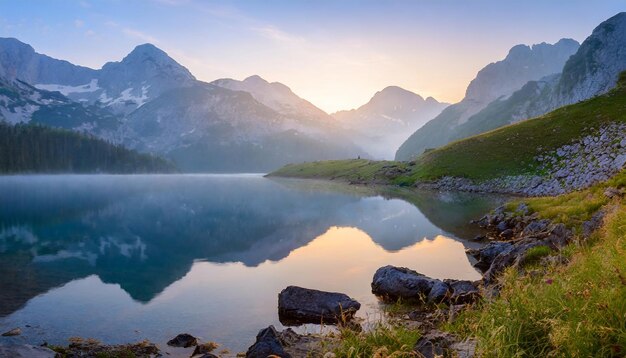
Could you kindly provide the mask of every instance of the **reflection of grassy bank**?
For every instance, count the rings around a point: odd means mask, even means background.
[[[509,197],[500,195],[457,192],[447,192],[443,193],[435,191],[387,185],[352,185],[339,181],[290,179],[286,178],[270,178],[284,186],[298,190],[342,193],[358,197],[381,196],[387,199],[401,199],[415,206],[431,223],[445,231],[463,239],[471,239],[482,231],[476,225],[469,225],[470,220],[478,219],[486,213],[505,202]]]

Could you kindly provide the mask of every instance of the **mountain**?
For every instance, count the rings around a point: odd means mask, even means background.
[[[37,53],[30,46],[13,39],[0,39],[0,74],[5,74],[9,82],[20,85],[22,90],[30,93],[27,102],[14,103],[6,99],[0,102],[0,112],[8,123],[26,123],[33,122],[85,132],[140,151],[162,155],[174,160],[185,171],[261,171],[270,170],[291,162],[362,156],[367,154],[351,142],[348,133],[341,128],[332,117],[296,95],[287,86],[277,83],[269,83],[256,75],[243,81],[225,80],[216,81],[220,86],[199,81],[184,67],[154,45],[146,44],[138,46],[119,62],[108,62],[99,71],[78,66]],[[54,102],[46,97],[55,97]]]
[[[76,101],[91,104],[95,104],[108,109],[117,114],[127,114],[140,107],[149,101],[172,89],[190,86],[196,82],[195,78],[188,70],[152,44],[144,44],[138,46],[119,62],[108,62],[101,69],[94,72],[92,76],[79,85],[75,85],[61,78],[55,82],[45,82],[41,80],[34,82],[37,88],[52,91],[57,91]]]
[[[30,84],[47,83],[62,83],[69,86],[79,86],[90,82],[90,80],[96,76],[96,71],[89,68],[74,65],[66,61],[54,59],[48,56],[37,53],[31,46],[13,38],[0,38],[0,75],[6,79],[11,80],[20,79]]]
[[[626,12],[622,12],[601,23],[583,43],[578,51],[568,60],[563,69],[554,97],[554,105],[559,106],[578,102],[606,92],[615,87],[620,73],[626,68]]]
[[[248,92],[234,91],[210,84],[200,83],[193,86],[170,91],[143,106],[129,115],[122,129],[125,134],[124,142],[131,147],[144,151],[159,153],[174,160],[184,171],[266,171],[288,163],[336,158],[354,157],[365,154],[344,137],[329,133],[306,132],[294,128],[292,118],[285,116],[258,102]]]
[[[378,92],[371,98],[369,102],[357,109],[336,112],[332,115],[346,128],[354,133],[354,141],[377,159],[392,159],[399,143],[404,142],[410,134],[414,132],[428,121],[438,115],[448,104],[439,102],[431,97],[425,99],[419,95],[396,86],[389,86]]]
[[[566,62],[561,73],[547,76],[539,80],[528,82],[520,89],[507,97],[499,98],[477,113],[469,117],[467,121],[460,125],[448,130],[447,134],[449,141],[456,140],[478,134],[509,124],[541,115],[563,106],[576,103],[607,92],[614,87],[621,71],[626,70],[626,52],[622,49],[626,48],[626,13],[620,13],[600,24],[582,44],[575,54],[570,57]]]
[[[230,79],[219,79],[210,83],[214,85],[236,91],[242,91],[250,93],[255,100],[280,113],[287,116],[293,116],[308,120],[317,121],[328,121],[332,122],[332,118],[325,112],[312,104],[296,95],[290,88],[283,84],[278,82],[269,82],[257,75],[253,75],[241,81]]]
[[[439,147],[455,139],[462,138],[475,133],[467,134],[459,130],[461,126],[495,100],[505,100],[530,81],[536,81],[557,73],[561,72],[565,63],[578,49],[579,45],[576,41],[569,39],[563,39],[552,45],[544,43],[531,46],[517,45],[512,48],[504,60],[490,64],[481,70],[467,88],[465,97],[462,101],[447,108],[438,116],[419,129],[401,145],[396,154],[396,160],[407,160],[422,153],[427,149]]]
[[[0,76],[0,122],[4,122],[9,124],[28,123],[51,126],[96,134],[105,139],[112,139],[110,133],[119,127],[120,119],[107,111],[95,106],[86,105],[75,102],[57,92],[51,92],[38,89],[21,80],[16,79],[12,80]]]
[[[527,196],[546,196],[559,195],[586,188],[600,182],[604,182],[621,172],[621,178],[612,179],[606,186],[618,185],[623,179],[626,166],[626,113],[623,108],[626,101],[626,70],[619,75],[617,85],[607,93],[570,105],[564,106],[536,118],[509,125],[474,136],[462,139],[423,154],[412,161],[404,162],[355,160],[306,163],[287,166],[269,175],[302,178],[328,179],[368,184],[373,183],[425,187],[431,190],[447,191],[493,192]]]

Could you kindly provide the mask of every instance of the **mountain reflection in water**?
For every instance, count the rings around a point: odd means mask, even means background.
[[[94,337],[112,343],[145,338],[161,343],[184,330],[218,342],[234,350],[245,349],[259,329],[270,324],[279,325],[276,310],[276,293],[291,284],[318,289],[345,292],[364,304],[359,316],[375,315],[377,305],[369,286],[373,273],[378,267],[389,264],[406,266],[433,277],[475,279],[479,277],[464,252],[464,243],[455,238],[466,238],[474,234],[467,222],[494,207],[499,199],[461,194],[445,194],[396,190],[385,193],[371,189],[307,181],[266,179],[260,176],[244,175],[103,176],[13,176],[0,178],[0,315],[0,328],[29,324],[34,328],[25,331],[20,339],[33,343],[45,340],[60,343],[72,336]]]

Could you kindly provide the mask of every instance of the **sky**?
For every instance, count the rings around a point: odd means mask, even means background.
[[[600,22],[626,9],[626,0],[360,0],[108,0],[0,0],[0,37],[14,37],[33,46],[36,51],[80,65],[97,68],[110,61],[119,61],[136,46],[143,43],[153,43],[191,71],[199,80],[210,81],[220,78],[241,79],[256,74],[271,82],[283,82],[297,94],[330,113],[338,110],[355,108],[365,103],[377,92],[387,86],[394,85],[453,104],[462,98],[468,84],[482,67],[505,57],[511,47],[517,44],[553,43],[562,38],[571,38],[582,42]]]

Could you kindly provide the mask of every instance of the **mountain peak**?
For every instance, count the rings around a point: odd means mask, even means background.
[[[243,82],[253,84],[267,84],[270,83],[258,75],[251,75],[243,80]]]
[[[398,86],[386,86],[383,90],[379,91],[374,95],[370,101],[372,103],[382,101],[414,101],[421,102],[425,99],[419,95],[415,93],[402,88]]]
[[[509,95],[520,88],[529,81],[536,80],[548,75],[561,72],[565,63],[579,48],[578,42],[570,39],[562,39],[554,44],[542,43],[531,46],[525,45],[514,45],[503,60],[489,64],[479,71],[475,79],[471,81],[466,91],[465,99],[484,105],[504,95]]]
[[[149,43],[145,43],[137,46],[122,60],[122,63],[126,63],[138,60],[152,59],[155,60],[164,60],[168,61],[175,62],[166,52],[160,49],[154,45]]]
[[[577,102],[608,91],[617,84],[619,73],[625,68],[626,54],[623,50],[626,45],[626,12],[620,12],[597,26],[592,33],[582,44],[577,52],[568,60],[563,69],[557,90],[558,104],[568,104]]]

